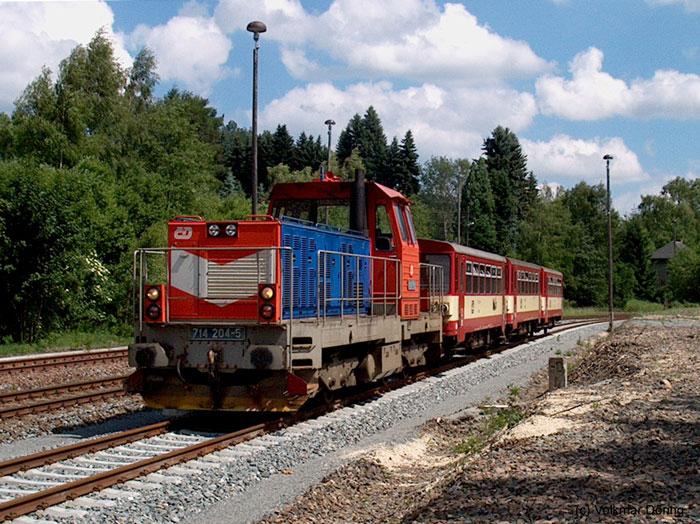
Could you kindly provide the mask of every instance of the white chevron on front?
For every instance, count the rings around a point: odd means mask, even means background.
[[[171,286],[183,292],[222,307],[242,299],[248,298],[257,294],[259,283],[273,284],[275,280],[275,250],[262,249],[250,255],[226,262],[207,259],[185,250],[176,249],[171,252],[170,270]]]

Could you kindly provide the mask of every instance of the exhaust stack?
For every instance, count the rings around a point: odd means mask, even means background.
[[[355,231],[362,233],[364,236],[368,236],[367,223],[366,186],[365,188],[365,172],[357,168],[355,172],[355,179],[352,186],[350,208],[350,228]]]

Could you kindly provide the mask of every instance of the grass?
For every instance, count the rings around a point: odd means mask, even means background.
[[[456,452],[467,455],[478,452],[482,450],[493,436],[503,429],[512,427],[519,423],[525,416],[522,410],[518,407],[513,405],[521,393],[521,389],[516,386],[509,386],[508,400],[509,404],[507,408],[488,408],[485,410],[486,418],[478,428],[467,438],[455,447]]]
[[[636,299],[630,299],[623,309],[617,308],[614,311],[618,313],[631,313],[637,315],[655,314],[662,315],[675,315],[680,314],[692,316],[700,316],[700,305],[696,304],[684,304],[672,303],[669,308],[663,304]],[[595,317],[607,315],[608,311],[606,307],[574,307],[569,305],[565,305],[564,310],[564,317]]]
[[[106,331],[98,330],[92,332],[72,331],[52,334],[41,340],[34,343],[4,343],[0,344],[0,356],[11,356],[44,352],[61,351],[76,349],[90,349],[125,345],[130,341],[130,337],[126,337]]]

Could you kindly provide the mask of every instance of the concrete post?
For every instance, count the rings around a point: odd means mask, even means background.
[[[566,359],[565,357],[550,357],[548,369],[549,381],[549,391],[554,391],[554,390],[567,387],[568,383]]]

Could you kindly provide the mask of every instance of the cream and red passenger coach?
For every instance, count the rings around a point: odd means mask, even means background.
[[[444,304],[443,310],[445,320],[443,333],[447,343],[454,345],[464,343],[472,347],[483,345],[503,336],[505,332],[507,304],[504,299],[504,291],[506,287],[506,278],[507,258],[498,255],[448,242],[420,239],[421,259],[425,262],[441,266],[445,276],[443,284]]]
[[[527,262],[490,253],[450,242],[420,239],[421,261],[442,267],[445,276],[442,283],[444,324],[443,335],[447,345],[462,345],[472,348],[504,340],[513,333],[526,334],[549,327],[562,318],[563,278],[560,272]]]

